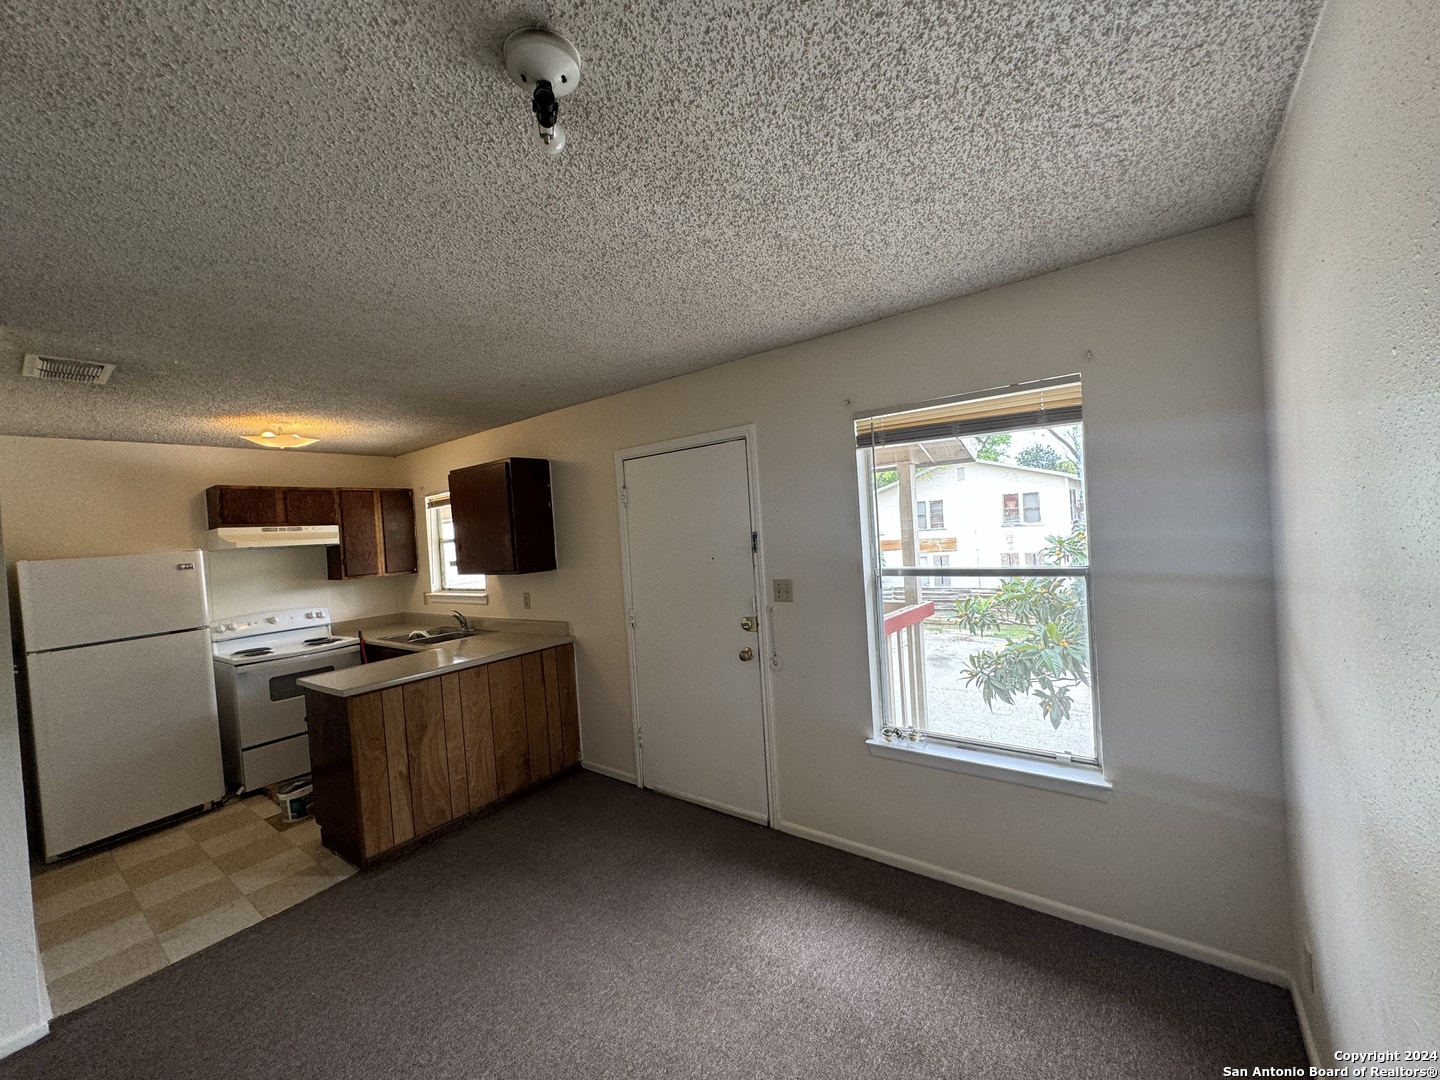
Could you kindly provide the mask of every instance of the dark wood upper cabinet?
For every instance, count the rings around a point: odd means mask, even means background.
[[[413,573],[418,570],[418,563],[413,496],[411,489],[383,489],[378,492],[384,560],[384,572],[388,574]]]
[[[452,471],[449,475],[450,508],[455,530],[457,569],[464,574],[505,574],[549,571],[557,568],[549,463],[546,459],[509,458]]]
[[[375,576],[382,572],[382,541],[377,491],[371,489],[341,489],[339,493],[341,577],[348,578]]]
[[[271,526],[286,525],[284,505],[280,489],[272,487],[215,486],[206,490],[208,528]]]
[[[291,488],[281,490],[286,525],[337,525],[339,521],[337,492],[333,489]]]
[[[298,525],[339,527],[339,546],[327,548],[328,578],[337,579],[417,572],[418,565],[413,496],[409,489],[352,489],[215,486],[206,490],[208,528]]]
[[[340,521],[340,547],[329,549],[328,577],[340,579],[416,572],[418,567],[413,496],[409,489],[341,489],[338,493]]]

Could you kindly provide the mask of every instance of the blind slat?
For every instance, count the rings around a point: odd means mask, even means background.
[[[866,418],[856,422],[857,445],[861,447],[987,434],[1001,431],[1077,423],[1082,419],[1080,382],[1074,382],[995,394]]]

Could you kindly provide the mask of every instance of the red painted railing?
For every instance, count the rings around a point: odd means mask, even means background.
[[[901,608],[884,616],[883,635],[888,636],[908,627],[921,623],[935,613],[936,606],[933,600]]]

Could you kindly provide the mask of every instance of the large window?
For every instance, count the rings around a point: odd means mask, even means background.
[[[454,524],[451,517],[449,496],[448,492],[426,497],[426,519],[430,556],[431,597],[473,602],[485,597],[486,575],[466,575],[459,572],[456,562]]]
[[[1090,642],[1088,537],[1084,512],[1084,443],[1079,379],[1072,377],[999,390],[937,405],[862,418],[856,425],[858,456],[868,495],[869,545],[882,708],[877,733],[890,741],[943,743],[1098,767],[1100,757]],[[900,522],[915,506],[920,527],[935,529],[934,506],[941,501],[948,521],[945,557]],[[944,488],[945,476],[965,475]]]

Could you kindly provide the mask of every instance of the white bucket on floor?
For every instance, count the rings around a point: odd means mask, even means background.
[[[311,815],[314,788],[308,775],[278,785],[275,791],[275,798],[281,808],[282,820],[289,822],[298,821]]]

